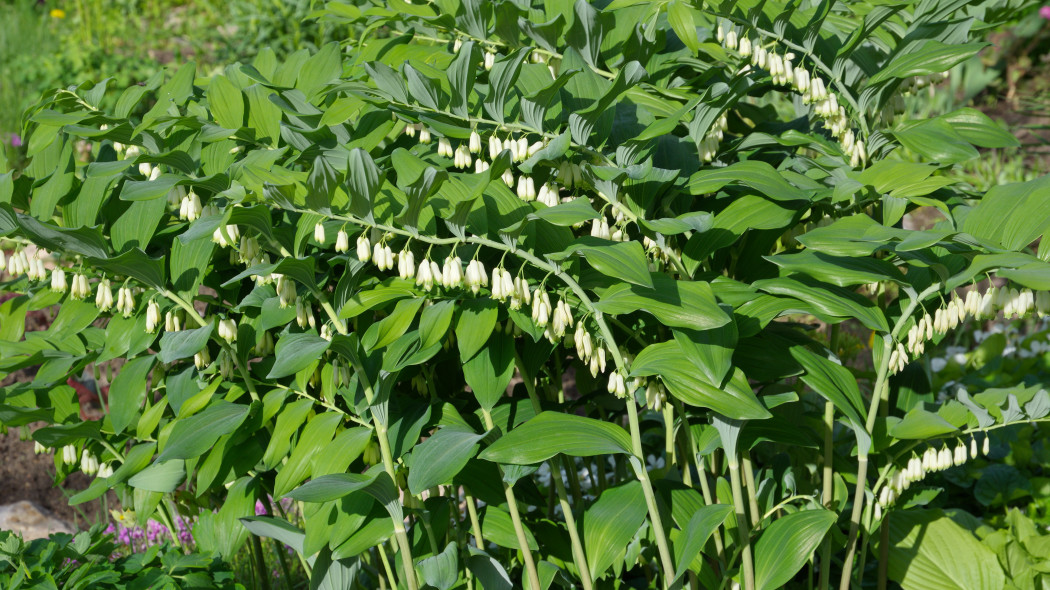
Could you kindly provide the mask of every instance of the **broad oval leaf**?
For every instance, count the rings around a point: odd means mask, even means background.
[[[499,463],[526,465],[542,462],[560,453],[572,456],[592,456],[606,454],[631,453],[631,439],[627,432],[616,425],[585,417],[548,411],[542,413],[507,433],[481,453],[480,458]]]
[[[889,577],[907,590],[997,590],[1005,587],[1005,575],[994,553],[972,534],[939,510],[896,510],[889,513]]]
[[[782,587],[796,575],[810,558],[837,518],[834,512],[821,509],[792,513],[776,520],[762,533],[755,546],[755,582],[757,590],[770,590]]]
[[[271,379],[285,377],[293,374],[307,367],[313,362],[317,361],[330,345],[330,341],[310,333],[287,334],[278,341],[275,349],[276,359],[267,377]]]

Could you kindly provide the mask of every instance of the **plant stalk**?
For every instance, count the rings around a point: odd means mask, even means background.
[[[823,505],[830,510],[833,500],[833,446],[834,424],[834,406],[832,402],[826,402],[824,414],[824,454],[822,496]],[[831,535],[827,535],[822,544],[820,558],[820,568],[818,586],[818,590],[828,590],[830,582],[831,560],[831,546],[832,542]]]
[[[529,580],[531,590],[541,590],[538,573],[521,517],[512,486],[500,477],[516,537],[521,551],[524,564]],[[490,430],[495,428],[490,411],[482,407],[482,412],[486,428]],[[502,476],[502,469],[499,470]]]
[[[741,568],[744,580],[744,590],[755,590],[755,577],[750,540],[750,531],[746,509],[744,502],[740,471],[740,462],[734,457],[728,457],[731,484],[738,527],[739,541],[741,548]]]

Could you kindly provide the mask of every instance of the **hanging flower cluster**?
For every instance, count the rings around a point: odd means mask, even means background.
[[[888,476],[886,485],[881,488],[875,508],[874,516],[876,520],[880,519],[882,510],[892,505],[913,483],[923,480],[928,473],[941,471],[964,464],[968,459],[988,454],[990,450],[990,438],[986,433],[981,444],[980,455],[976,437],[971,435],[968,450],[966,444],[960,440],[953,450],[946,443],[939,449],[929,446],[921,456],[913,455],[905,466],[897,468]]]
[[[803,103],[813,105],[813,114],[822,119],[826,128],[841,144],[853,167],[861,167],[867,162],[868,156],[865,142],[854,133],[844,106],[840,104],[839,98],[833,91],[829,91],[825,82],[819,75],[795,64],[796,54],[789,52],[778,54],[775,49],[761,45],[759,41],[752,42],[745,31],[738,32],[731,24],[719,24],[716,30],[716,38],[726,49],[737,52],[741,57],[749,60],[751,66],[768,71],[774,84],[789,87],[802,96]]]
[[[1022,289],[992,286],[982,293],[975,288],[970,289],[963,298],[955,292],[945,305],[936,309],[933,314],[926,313],[912,325],[907,334],[906,344],[898,342],[891,354],[889,366],[892,373],[901,372],[909,360],[917,358],[924,353],[926,342],[959,326],[969,317],[979,320],[994,319],[1001,310],[1006,319],[1018,319],[1034,312],[1041,318],[1050,313],[1050,291],[1042,291],[1034,292],[1030,289]]]

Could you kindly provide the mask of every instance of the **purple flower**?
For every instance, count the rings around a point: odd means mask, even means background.
[[[1050,20],[1050,5],[1044,5],[1039,10],[1039,15],[1045,19]]]
[[[257,500],[255,507],[255,513],[257,516],[264,515],[268,514],[267,510],[265,506],[261,501],[262,500]]]
[[[17,134],[12,134],[10,140],[11,146],[17,148],[23,146],[22,138]]]

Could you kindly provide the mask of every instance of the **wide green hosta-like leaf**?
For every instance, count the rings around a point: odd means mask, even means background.
[[[994,553],[975,538],[973,534],[958,524],[939,510],[912,510],[895,512],[889,515],[889,577],[907,590],[991,590],[1005,587],[1005,576]]]
[[[582,457],[607,454],[631,453],[631,440],[626,431],[615,425],[588,418],[555,412],[544,412],[507,433],[481,453],[480,458],[493,462],[523,465],[539,463],[560,453]]]
[[[792,579],[810,558],[837,518],[834,512],[820,509],[792,513],[778,519],[763,532],[755,546],[755,581],[757,590],[771,590],[779,588]]]

